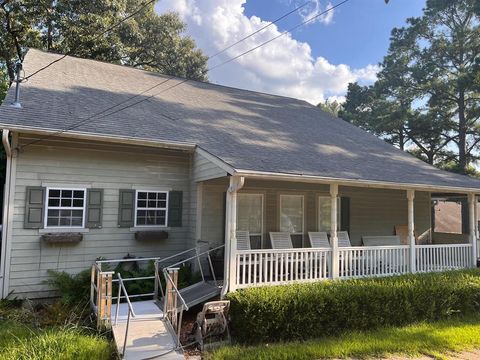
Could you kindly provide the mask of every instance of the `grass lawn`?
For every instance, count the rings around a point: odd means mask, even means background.
[[[112,358],[112,348],[109,341],[97,335],[93,335],[87,331],[72,327],[54,327],[38,329],[29,327],[19,322],[11,320],[0,320],[0,360],[15,359],[15,360],[26,359],[30,360],[37,359],[47,360],[66,359],[97,359],[99,360]]]
[[[208,360],[231,360],[235,359],[250,360],[258,360],[297,359],[302,360],[319,359],[346,358],[350,357],[363,358],[381,357],[393,354],[402,354],[410,356],[427,355],[440,359],[444,359],[446,354],[480,348],[480,317],[475,319],[442,321],[436,323],[412,325],[400,328],[388,328],[367,332],[352,332],[336,337],[328,337],[312,341],[262,345],[249,347],[233,346],[219,349],[208,356]]]

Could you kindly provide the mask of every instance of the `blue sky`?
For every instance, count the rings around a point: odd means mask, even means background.
[[[386,53],[392,28],[404,25],[407,18],[421,15],[426,0],[390,0],[389,5],[382,0],[351,0],[316,21],[300,28],[228,64],[215,69],[208,74],[210,82],[236,87],[299,98],[315,104],[326,99],[343,101],[349,83],[357,81],[363,84],[373,83],[379,70],[378,64]],[[260,28],[306,1],[302,0],[161,0],[156,5],[157,12],[176,11],[187,25],[187,33],[206,54],[213,54]],[[209,61],[209,67],[217,65],[274,37],[309,17],[330,7],[341,0],[312,0],[299,12],[295,13]]]
[[[296,39],[306,42],[312,47],[312,56],[324,56],[332,63],[344,63],[356,68],[380,62],[388,49],[390,32],[395,27],[405,26],[407,18],[421,16],[425,0],[392,0],[387,4],[382,0],[351,0],[336,9],[331,23],[327,25],[318,22],[311,25],[301,27],[293,34]],[[256,15],[265,20],[274,20],[294,8],[296,4],[301,4],[305,2],[300,0],[296,2],[284,0],[248,0],[245,6],[245,14],[249,16]],[[278,24],[281,31],[286,30],[303,20],[298,14],[293,14]],[[333,6],[338,2],[332,0]]]

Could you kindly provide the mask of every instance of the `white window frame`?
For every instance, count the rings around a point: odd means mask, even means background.
[[[326,230],[321,230],[320,227],[322,215],[321,212],[321,200],[319,199],[327,199],[331,204],[331,196],[325,195],[319,195],[318,197],[317,212],[318,210],[317,221],[317,230],[320,231],[325,231],[329,234],[331,232],[331,228],[330,228]],[[337,196],[337,231],[340,231],[341,227],[341,198]]]
[[[253,233],[249,232],[250,236],[260,236],[261,243],[261,247],[263,248],[263,244],[264,224],[264,194],[262,193],[248,192],[239,192],[237,196],[239,197],[244,196],[260,196],[261,198],[261,233]],[[238,207],[239,202],[237,200],[237,218],[236,220],[238,225],[238,223],[239,205]]]
[[[168,217],[169,197],[169,191],[163,190],[158,190],[152,189],[154,190],[144,189],[135,190],[134,223],[134,227],[163,228],[168,228]],[[138,195],[140,192],[153,193],[166,193],[166,203],[165,208],[148,208],[150,207],[142,208],[138,208]],[[165,225],[160,225],[156,224],[152,225],[140,224],[142,225],[137,225],[137,219],[138,215],[137,214],[138,210],[165,210]]]
[[[86,212],[87,190],[86,188],[74,187],[51,186],[46,188],[45,201],[44,212],[45,210],[44,217],[44,228],[53,229],[81,229],[85,228]],[[77,207],[65,207],[59,206],[57,207],[53,206],[49,206],[49,190],[59,190],[84,191],[83,204],[83,208]],[[55,210],[82,210],[82,226],[48,226],[48,212],[50,209]]]
[[[294,232],[290,234],[293,235],[304,235],[305,231],[305,195],[303,194],[280,194],[279,201],[279,209],[278,213],[279,217],[279,221],[278,226],[279,224],[279,230],[282,231],[281,228],[281,224],[282,204],[282,198],[287,197],[301,197],[302,199],[302,232]]]

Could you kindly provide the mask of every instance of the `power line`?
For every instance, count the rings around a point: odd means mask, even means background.
[[[100,112],[96,113],[89,117],[80,121],[65,129],[49,135],[49,136],[35,140],[22,146],[21,148],[25,148],[27,146],[62,133],[75,129],[88,121],[111,110],[152,90],[175,78],[175,76],[172,76],[155,85],[146,89],[139,93],[128,98],[105,109]],[[309,0],[285,14],[272,21],[248,35],[240,39],[234,43],[217,52],[212,55],[207,57],[207,61],[223,53],[234,46],[242,42],[269,27],[309,4],[313,0]],[[64,59],[68,54],[74,52],[72,51],[53,61],[27,77],[23,80],[27,80],[31,77],[46,69],[52,65]],[[146,3],[133,14],[131,14],[128,18],[141,11],[144,7],[149,5],[152,1]],[[98,36],[101,36],[115,28],[111,27]],[[186,79],[172,87],[175,87],[187,81],[189,79]],[[135,106],[138,102],[136,102],[130,106]],[[122,20],[122,22],[126,20],[126,18]],[[123,107],[120,111],[127,107]],[[111,114],[118,112],[117,110]],[[121,22],[115,25],[118,26]],[[110,114],[105,115],[109,116]]]
[[[148,6],[152,4],[158,0],[149,0],[144,3],[135,11],[122,19],[117,23],[109,27],[100,33],[93,37],[92,42],[100,38],[106,34],[119,26],[123,23],[141,12]],[[79,43],[76,47],[73,48],[62,56],[39,69],[22,80],[27,80],[56,63],[59,62],[65,58],[70,55],[74,55],[77,50],[82,47],[83,43]]]
[[[264,26],[255,31],[248,35],[240,39],[234,43],[221,50],[209,57],[210,59],[219,55],[247,39],[253,36],[274,24],[283,19],[287,17],[293,13],[296,12],[307,5],[313,1],[311,0],[308,1],[290,11]]]
[[[92,115],[87,118],[80,121],[67,128],[63,129],[39,139],[34,140],[26,144],[19,147],[20,150],[26,147],[47,139],[75,129],[96,117],[97,117],[97,120],[107,117],[144,102],[165,92],[181,85],[190,79],[185,79],[159,92],[142,99],[106,114],[104,113],[117,107],[175,78],[175,76],[172,76],[159,83],[127,99],[99,112]],[[343,0],[343,1],[311,17],[289,29],[284,31],[278,35],[236,56],[206,70],[207,73],[214,69],[229,63],[275,40],[300,27],[335,9],[349,1],[350,0]],[[162,116],[172,120],[176,120],[166,115],[160,114]],[[284,18],[286,16],[282,16],[274,21],[278,21]],[[308,2],[296,8],[297,10],[307,4]],[[273,24],[273,22],[263,27],[263,29]],[[222,51],[213,55],[212,57],[221,53]],[[250,35],[243,38],[246,39],[250,37]],[[293,10],[288,13],[291,14]]]
[[[260,32],[297,11],[309,4],[313,0],[310,0],[297,7],[285,14],[264,26],[223,49],[212,55],[207,57],[207,61],[221,54],[240,43]],[[136,15],[145,9],[145,8],[158,0],[149,0],[142,5],[134,12],[124,18],[117,23],[106,29],[102,32],[95,36],[92,40],[96,40],[121,25],[122,23]],[[67,56],[74,55],[77,50],[82,47],[82,42],[78,45],[59,58],[49,63],[28,76],[22,80],[27,80],[48,68],[54,64],[59,62],[66,58]]]
[[[344,4],[350,0],[343,0],[343,1],[315,15],[296,25],[282,32],[278,35],[250,49],[213,67],[209,69],[209,71],[213,70],[217,68],[233,61],[249,53],[254,51],[259,48],[264,46],[287,34],[308,23],[313,21],[319,17],[327,13]]]

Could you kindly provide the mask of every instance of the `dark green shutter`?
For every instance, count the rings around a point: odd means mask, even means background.
[[[46,189],[42,187],[26,187],[26,199],[24,221],[24,228],[29,229],[37,229],[45,227],[44,226],[45,196]]]
[[[135,190],[127,189],[119,189],[119,202],[118,225],[120,227],[134,227],[134,219],[135,213],[134,215],[135,203]]]
[[[86,228],[102,228],[102,218],[103,196],[103,189],[87,189],[87,195],[86,218]]]
[[[340,219],[341,231],[346,231],[350,233],[350,198],[346,197],[341,197],[340,200]]]
[[[183,195],[182,191],[169,191],[168,210],[168,226],[173,227],[182,227],[182,215]]]

